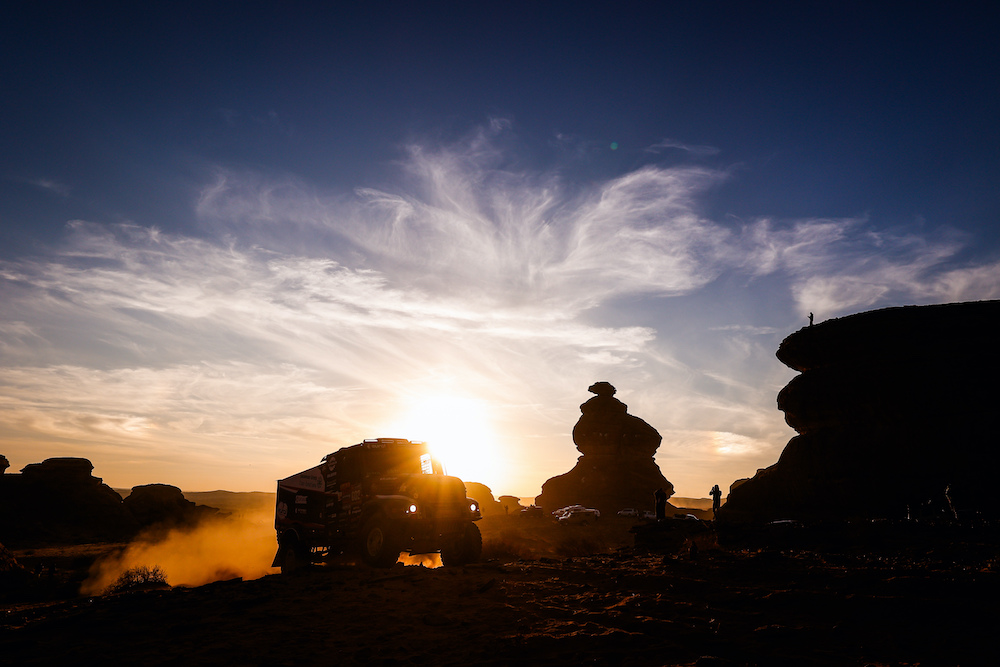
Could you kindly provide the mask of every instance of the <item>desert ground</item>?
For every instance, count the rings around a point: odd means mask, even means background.
[[[634,520],[612,517],[590,526],[559,526],[546,519],[494,516],[483,520],[484,562],[460,568],[435,567],[435,560],[377,570],[343,559],[293,575],[267,574],[254,579],[228,576],[223,567],[214,583],[140,588],[117,594],[78,594],[79,586],[107,557],[122,553],[127,545],[82,545],[18,550],[13,553],[26,568],[39,571],[35,599],[6,599],[0,609],[0,654],[8,665],[55,665],[96,661],[124,664],[369,665],[990,665],[1000,656],[993,638],[1000,571],[995,527],[868,526],[834,534],[828,529],[791,528],[783,534],[759,534],[720,545],[711,530],[653,551],[632,546]]]

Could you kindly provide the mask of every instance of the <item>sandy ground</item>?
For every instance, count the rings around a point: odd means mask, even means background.
[[[993,638],[1000,581],[1000,565],[994,545],[943,544],[878,550],[738,547],[704,548],[697,553],[653,554],[616,546],[594,529],[569,536],[544,523],[530,530],[498,521],[487,533],[523,536],[545,542],[608,551],[589,555],[535,556],[532,560],[501,558],[461,569],[398,565],[385,571],[347,564],[317,567],[293,576],[272,575],[251,581],[233,580],[198,586],[0,606],[0,655],[6,664],[47,665],[86,662],[161,665],[179,664],[302,665],[988,665],[997,664],[1000,652]],[[621,536],[608,522],[604,532]]]

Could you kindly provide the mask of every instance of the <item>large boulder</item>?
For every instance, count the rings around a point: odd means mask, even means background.
[[[778,461],[732,491],[718,518],[720,522],[764,522],[781,518],[816,520],[851,518],[896,518],[935,515],[952,517],[976,513],[999,514],[1000,502],[990,489],[1000,457],[992,415],[1000,395],[993,378],[1000,369],[1000,350],[994,341],[1000,318],[1000,301],[889,308],[826,321],[797,331],[783,340],[776,357],[800,373],[778,394],[778,406],[785,414],[786,422],[800,434],[789,442]]]
[[[165,484],[147,484],[133,487],[130,494],[124,499],[123,504],[142,527],[158,525],[166,527],[192,525],[204,517],[218,514],[218,509],[196,504],[186,499],[178,487]]]
[[[581,405],[581,416],[573,430],[573,440],[581,454],[574,468],[565,474],[554,477],[545,482],[536,501],[547,512],[572,504],[580,504],[598,509],[603,513],[613,514],[624,507],[653,508],[653,492],[662,488],[668,497],[673,494],[673,486],[663,475],[653,458],[662,439],[657,430],[638,417],[628,414],[626,405],[614,397],[616,389],[608,382],[597,382],[588,389],[597,395]]]

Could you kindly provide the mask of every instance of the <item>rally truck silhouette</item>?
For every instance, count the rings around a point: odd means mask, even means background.
[[[430,454],[425,444],[402,439],[379,438],[341,449],[324,457],[320,465],[278,481],[275,518],[278,550],[272,565],[286,572],[340,553],[358,554],[364,562],[377,567],[391,567],[402,552],[417,554],[440,552],[443,565],[459,565],[479,560],[482,548],[481,534],[474,522],[481,518],[479,503],[466,497],[466,489],[461,479],[445,475],[441,466]]]

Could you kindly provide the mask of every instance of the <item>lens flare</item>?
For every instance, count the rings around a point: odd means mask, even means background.
[[[418,399],[406,415],[392,426],[393,437],[403,437],[427,442],[433,453],[445,466],[448,473],[467,481],[494,483],[503,479],[503,466],[498,457],[496,439],[491,427],[492,421],[489,409],[485,403],[473,398],[442,395]]]

